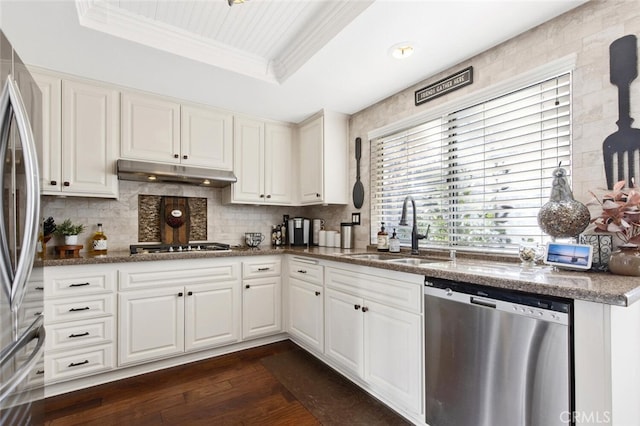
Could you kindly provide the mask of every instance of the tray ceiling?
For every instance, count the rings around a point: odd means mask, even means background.
[[[226,0],[145,0],[141,1],[121,0],[76,0],[79,21],[81,25],[151,47],[262,80],[281,84],[304,64],[321,48],[373,2],[364,0],[343,2],[330,0],[298,1],[266,1],[256,0],[230,7]]]

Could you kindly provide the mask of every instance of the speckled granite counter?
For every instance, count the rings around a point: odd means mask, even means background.
[[[389,263],[385,261],[349,258],[348,254],[363,253],[364,249],[349,250],[321,247],[309,248],[291,248],[234,249],[230,251],[145,254],[130,255],[128,251],[110,252],[107,256],[95,257],[89,256],[67,259],[46,259],[42,262],[45,267],[53,266],[172,260],[282,254],[292,254],[326,260],[374,267],[424,275],[428,277],[449,279],[508,289],[622,306],[627,306],[640,300],[640,277],[631,277],[619,276],[608,273],[561,271],[556,271],[547,266],[521,267],[515,258],[499,258],[487,260],[459,255],[455,261],[450,261],[446,256],[429,253],[424,254],[442,261],[417,266],[406,264]],[[399,257],[408,257],[404,252]]]

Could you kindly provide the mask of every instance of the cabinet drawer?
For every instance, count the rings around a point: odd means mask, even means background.
[[[421,312],[422,301],[423,293],[422,286],[417,277],[415,283],[393,279],[389,277],[365,274],[344,270],[327,267],[325,271],[326,277],[326,286],[343,292],[362,297],[379,302],[388,306],[396,307],[417,313]]]
[[[49,324],[66,321],[79,320],[104,316],[108,316],[113,314],[113,302],[114,296],[109,294],[104,295],[98,295],[91,297],[72,298],[57,300],[50,300],[45,302],[45,323]]]
[[[231,262],[227,260],[222,263],[215,260],[209,260],[205,262],[198,262],[189,267],[184,261],[162,262],[131,264],[119,270],[119,290],[142,289],[152,289],[169,286],[206,284],[235,281],[239,281],[239,262]]]
[[[75,321],[68,323],[63,323],[47,326],[46,351],[85,347],[89,345],[110,343],[113,339],[113,317],[98,318],[100,319],[81,321]]]
[[[47,279],[45,283],[45,298],[75,296],[100,293],[114,291],[115,273],[110,271],[104,271],[94,272],[96,270],[83,272],[81,271],[75,271],[67,276],[58,278]]]
[[[281,263],[280,259],[275,259],[271,257],[265,257],[264,259],[258,258],[250,261],[242,262],[242,273],[243,279],[248,279],[264,277],[279,276],[281,275]]]
[[[82,350],[69,351],[53,355],[46,354],[45,359],[45,382],[49,383],[66,380],[80,376],[84,376],[111,369],[114,367],[113,346],[110,344]]]
[[[289,276],[294,277],[307,282],[322,285],[323,281],[323,266],[309,262],[296,260],[295,258],[289,260]]]

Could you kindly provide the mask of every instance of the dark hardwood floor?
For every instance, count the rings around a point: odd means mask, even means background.
[[[45,399],[45,425],[57,426],[78,425],[279,425],[409,425],[404,419],[333,370],[289,341],[284,341],[142,375]]]
[[[260,362],[261,358],[285,351],[296,350],[297,346],[288,340],[207,360],[126,379],[75,392],[45,399],[45,425],[157,425],[161,424],[174,425],[314,425],[321,424]]]

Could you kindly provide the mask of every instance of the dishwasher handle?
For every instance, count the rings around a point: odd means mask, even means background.
[[[484,307],[493,308],[493,309],[497,308],[497,304],[495,302],[475,297],[471,296],[473,297],[470,297],[470,303],[472,304],[479,305]]]

